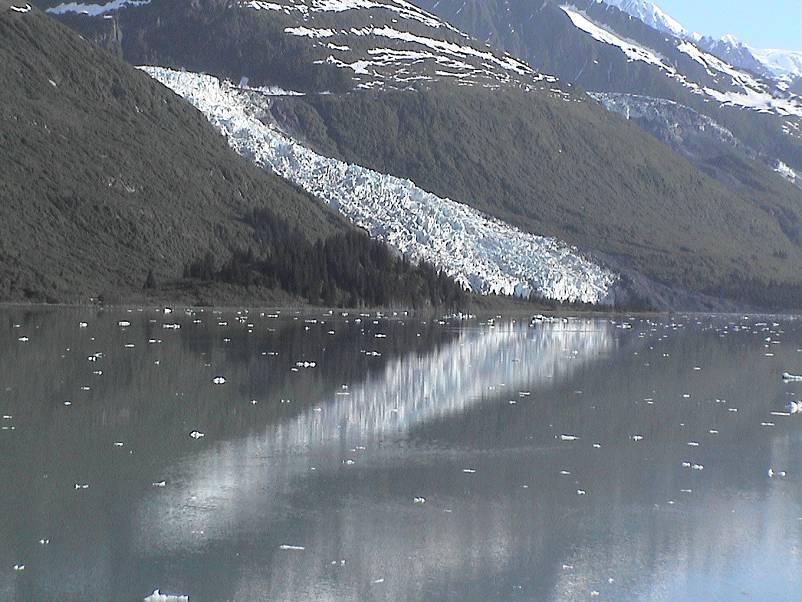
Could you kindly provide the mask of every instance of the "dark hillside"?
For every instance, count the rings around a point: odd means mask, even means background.
[[[356,232],[334,213],[278,177],[260,170],[235,154],[198,111],[147,76],[87,42],[67,28],[35,10],[26,13],[8,10],[8,2],[0,0],[0,163],[0,300],[83,301],[101,296],[120,300],[143,294],[143,286],[174,287],[200,261],[211,269],[194,279],[216,280],[232,257],[250,257],[282,274],[262,273],[257,288],[290,292],[274,298],[320,303],[326,300],[372,302],[334,273],[328,274],[330,289],[325,295],[299,285],[319,268],[312,257],[291,265],[283,249],[313,249],[315,242]],[[387,252],[379,247],[353,244],[342,252],[345,261],[367,279],[392,288],[401,273],[408,283],[429,280],[437,275],[384,255],[379,273],[371,254]],[[447,280],[425,294],[434,301],[460,296],[456,285]],[[244,287],[252,282],[230,277],[224,283]],[[267,241],[264,231],[281,232]],[[235,303],[238,294],[229,292],[227,298]]]

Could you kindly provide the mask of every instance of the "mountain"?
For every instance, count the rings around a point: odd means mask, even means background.
[[[717,38],[696,33],[690,33],[676,20],[661,9],[658,5],[647,0],[596,0],[614,7],[656,30],[670,34],[675,37],[689,40],[702,49],[738,68],[747,70],[765,77],[781,81],[785,79],[802,77],[802,52],[795,51],[751,48],[730,34]]]
[[[440,267],[456,266],[467,251],[461,245],[471,243],[470,255],[478,258],[453,276],[464,282],[544,291],[554,295],[593,289],[594,278],[610,270],[620,278],[609,292],[616,300],[645,298],[662,307],[723,307],[714,298],[725,296],[744,304],[786,303],[800,283],[794,263],[801,257],[799,232],[802,222],[796,188],[755,162],[748,164],[762,177],[771,178],[777,196],[759,196],[749,179],[739,190],[724,187],[634,125],[622,121],[571,83],[484,44],[416,6],[399,0],[347,3],[324,0],[281,0],[276,2],[204,0],[182,3],[154,0],[148,3],[104,5],[101,9],[39,2],[88,38],[133,62],[188,72],[185,79],[162,71],[162,80],[198,105],[239,152],[270,170],[278,171],[396,248],[437,258]],[[555,241],[542,265],[557,257],[554,274],[565,273],[567,283],[558,285],[533,264],[513,282],[474,272],[492,255],[497,268],[509,253],[507,248],[471,235],[450,246],[450,232],[476,232],[482,214],[498,227],[491,228],[496,234],[509,226],[522,234]],[[589,49],[597,42],[573,25],[565,11],[552,4],[546,14]],[[391,203],[399,193],[405,199],[380,220],[371,220],[370,191]],[[707,77],[729,93],[740,85],[721,74]],[[412,224],[404,214],[425,206],[428,216]],[[558,55],[562,30],[555,28],[549,41]],[[476,3],[465,10],[488,11],[494,3]],[[771,110],[774,116],[794,104],[787,99]],[[512,22],[530,27],[531,15]],[[652,74],[655,86],[663,86],[663,75]],[[751,147],[762,153],[760,133]],[[571,273],[569,265],[593,265]],[[613,46],[603,52],[613,55],[623,51]],[[505,279],[519,268],[506,267]]]
[[[681,24],[655,4],[646,0],[596,0],[615,7],[656,30],[668,33],[677,37],[685,37],[689,34]]]
[[[777,49],[756,49],[750,48],[751,53],[777,78],[789,78],[792,80],[802,78],[802,52]]]
[[[730,34],[717,39],[707,36],[695,35],[693,41],[697,46],[739,69],[744,69],[767,78],[778,79],[779,75],[761,60],[752,49]]]
[[[325,206],[277,176],[259,169],[234,153],[198,110],[141,72],[96,47],[24,2],[0,0],[0,161],[0,300],[87,302],[90,298],[123,301],[154,297],[174,300],[265,303],[458,304],[464,297],[461,287],[426,266],[413,266],[352,227]]]

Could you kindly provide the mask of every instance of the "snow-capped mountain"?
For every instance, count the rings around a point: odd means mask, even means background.
[[[559,92],[558,78],[537,72],[522,61],[482,45],[443,21],[405,0],[236,0],[225,5],[225,15],[233,22],[221,28],[218,35],[232,35],[232,28],[239,32],[239,23],[248,21],[248,12],[263,14],[273,26],[264,28],[259,34],[275,40],[274,47],[282,44],[302,49],[309,62],[331,70],[340,70],[349,87],[360,89],[401,89],[448,81],[464,86],[481,86],[494,89],[504,86]],[[137,28],[152,15],[163,10],[164,4],[147,0],[114,0],[98,4],[76,2],[60,3],[46,1],[40,2],[48,13],[59,16],[78,15],[103,18],[109,28],[116,26],[115,16],[123,15],[125,28]],[[264,83],[266,74],[260,69],[247,70],[252,58],[231,64],[227,75],[247,78],[252,83]],[[142,54],[174,46],[174,40],[163,32],[150,31],[142,45]],[[176,18],[194,9],[177,7],[168,10],[168,15]],[[215,60],[227,54],[225,45],[216,40],[218,56],[206,60]],[[191,68],[192,57],[176,54],[176,61]],[[134,48],[135,41],[121,40],[123,47]],[[199,15],[191,15],[206,27],[211,25]],[[287,54],[286,63],[297,62],[297,58]]]
[[[756,49],[744,43],[732,34],[726,34],[720,38],[716,38],[698,33],[691,33],[656,4],[647,0],[597,0],[597,2],[613,6],[655,29],[692,42],[701,48],[739,69],[745,69],[762,76],[777,79],[802,77],[802,52],[789,50],[767,49]]]
[[[657,5],[646,0],[597,0],[597,2],[613,6],[655,29],[668,33],[677,37],[685,37],[688,33],[686,29],[676,20],[664,11]]]
[[[557,75],[564,82],[580,84],[584,89],[601,94],[620,94],[671,101],[712,120],[754,149],[758,158],[772,171],[781,162],[797,172],[802,171],[802,140],[799,129],[802,116],[802,99],[791,92],[795,89],[787,78],[777,78],[748,48],[731,37],[717,41],[691,33],[654,4],[645,0],[549,0],[535,4],[522,0],[420,0],[423,6],[460,27],[526,60],[535,67]],[[793,56],[774,54],[774,62],[782,62],[789,71],[794,68]],[[734,179],[718,172],[725,183],[742,180],[742,174],[736,174]],[[763,194],[756,187],[754,194],[758,197]]]
[[[782,78],[786,77],[795,78],[802,78],[802,52],[796,51],[777,49],[758,49],[750,48],[751,53],[759,60],[764,67],[772,72],[775,77]]]
[[[483,215],[471,208],[423,191],[412,182],[318,155],[257,118],[267,100],[259,91],[244,91],[212,76],[155,68],[143,68],[152,76],[194,104],[227,138],[232,148],[258,165],[288,179],[342,213],[352,222],[413,260],[431,263],[474,292],[526,296],[533,292],[544,298],[597,304],[613,302],[618,276],[580,255],[576,249],[555,239],[535,236]]]

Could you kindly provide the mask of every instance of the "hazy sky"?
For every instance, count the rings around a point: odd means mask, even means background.
[[[802,2],[798,0],[653,0],[657,5],[680,22],[688,30],[719,37],[727,33],[732,33],[751,46],[758,48],[781,48],[795,50],[802,50]]]

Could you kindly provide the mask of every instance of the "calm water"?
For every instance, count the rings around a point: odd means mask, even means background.
[[[185,314],[6,309],[0,321],[0,600],[142,600],[156,589],[200,600],[458,600],[799,600],[801,591],[802,491],[800,487],[802,414],[784,415],[786,403],[802,394],[802,383],[782,383],[783,371],[802,373],[802,325],[797,321],[687,317],[649,321],[576,320],[534,324],[509,320],[436,323],[414,319],[273,316],[238,312]]]

